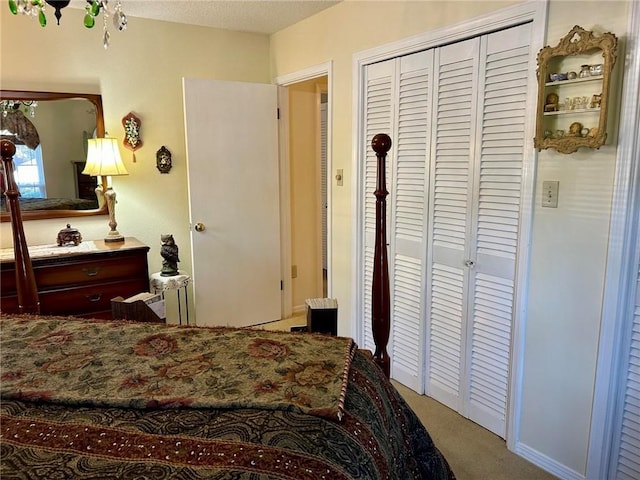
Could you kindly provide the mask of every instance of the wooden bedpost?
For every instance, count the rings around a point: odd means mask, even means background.
[[[386,376],[390,377],[390,358],[387,351],[387,344],[389,339],[390,323],[390,303],[389,280],[386,231],[386,197],[389,193],[386,189],[386,156],[392,145],[390,137],[385,134],[378,134],[373,137],[371,145],[377,156],[377,185],[374,194],[376,198],[376,228],[372,288],[372,326],[373,336],[376,347],[374,355],[374,360],[382,369]]]
[[[19,201],[19,191],[14,176],[13,157],[16,151],[15,145],[10,141],[2,139],[0,143],[0,148],[6,184],[5,196],[7,208],[10,214],[13,240],[17,294],[18,298],[19,312],[36,314],[40,312],[40,306],[38,298],[37,289],[30,256],[25,238]]]

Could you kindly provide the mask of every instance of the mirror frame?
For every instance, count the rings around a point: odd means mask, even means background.
[[[96,137],[105,137],[105,128],[101,95],[97,94],[74,93],[60,92],[46,92],[11,90],[0,90],[0,99],[21,100],[35,100],[39,101],[69,99],[74,98],[83,98],[91,102],[94,106],[96,110]],[[55,218],[74,217],[104,215],[108,214],[106,203],[101,208],[88,210],[33,210],[21,211],[22,221]],[[10,222],[11,218],[9,212],[2,212],[0,215],[0,222]],[[104,176],[101,178],[105,191],[108,186],[107,177]]]

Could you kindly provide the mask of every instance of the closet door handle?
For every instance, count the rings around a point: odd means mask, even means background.
[[[474,268],[475,267],[475,263],[471,260],[466,260],[464,265],[470,268]]]

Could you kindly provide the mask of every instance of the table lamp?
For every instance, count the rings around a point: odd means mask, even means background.
[[[127,175],[128,174],[120,156],[117,140],[116,138],[107,137],[105,138],[96,138],[88,139],[88,148],[86,165],[82,173],[95,177]],[[124,237],[116,230],[117,224],[115,217],[116,194],[111,185],[111,181],[108,181],[106,190],[103,194],[106,202],[109,216],[109,223],[110,231],[103,241],[108,243],[115,242],[124,242]]]

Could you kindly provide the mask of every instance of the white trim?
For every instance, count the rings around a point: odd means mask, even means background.
[[[332,247],[333,230],[332,226],[333,212],[332,200],[333,192],[333,183],[329,180],[333,169],[332,154],[332,126],[333,61],[328,61],[305,69],[276,77],[274,81],[279,87],[283,87],[320,77],[327,76],[327,82],[327,200],[327,259],[328,269],[327,288],[328,296],[331,297],[333,288]],[[283,220],[282,250],[287,250],[283,254],[284,290],[284,302],[290,316],[292,307],[291,274],[291,240],[290,209],[291,201],[289,184],[286,184],[286,197],[282,196],[281,210],[286,210],[288,222],[285,227]],[[281,166],[286,169],[285,175],[290,183],[289,170],[289,157],[288,153],[289,137],[289,128],[287,119],[286,126],[286,146],[281,142],[281,162],[286,162]],[[281,111],[281,118],[284,114],[288,119],[288,113]],[[286,152],[286,156],[282,156],[282,152]],[[287,276],[289,287],[287,290]],[[284,260],[288,260],[288,265]]]
[[[576,471],[568,468],[564,465],[542,453],[530,447],[518,442],[513,450],[517,454],[531,462],[542,469],[563,480],[583,480],[586,478],[583,475]]]
[[[531,239],[535,204],[535,187],[537,167],[537,153],[532,142],[535,135],[535,122],[530,122],[525,141],[525,157],[523,162],[521,202],[518,258],[516,260],[516,275],[515,282],[518,287],[515,293],[513,309],[513,325],[510,355],[509,390],[507,401],[506,436],[507,449],[513,450],[520,439],[521,397],[522,389],[525,351],[526,315],[528,300]],[[537,90],[536,62],[537,54],[546,41],[548,4],[546,0],[542,2],[535,2],[539,9],[531,12],[532,18],[530,53],[530,71],[526,111],[536,112]]]
[[[520,24],[533,21],[537,28],[546,29],[546,21],[548,0],[530,0],[513,6],[504,8],[488,14],[433,30],[397,41],[360,52],[354,53],[354,62],[361,66],[435,47],[482,35],[492,31],[511,27]]]
[[[625,57],[619,57],[618,61],[623,62],[624,72],[622,106],[619,124],[619,141],[617,150],[615,183],[614,187],[604,296],[600,334],[587,464],[587,478],[592,479],[608,478],[609,470],[613,467],[612,448],[616,443],[616,409],[621,400],[620,382],[623,357],[628,349],[623,348],[630,315],[629,308],[630,298],[634,293],[632,281],[637,266],[634,262],[640,206],[640,169],[637,163],[640,155],[640,93],[638,89],[640,80],[640,3],[631,1],[626,42],[627,51]]]
[[[364,313],[360,307],[360,299],[364,297],[363,286],[359,273],[363,268],[363,261],[358,253],[365,240],[362,235],[364,218],[364,206],[361,201],[362,195],[362,184],[360,180],[364,174],[364,165],[359,160],[363,154],[360,144],[360,139],[362,135],[364,121],[362,109],[364,93],[363,76],[366,62],[364,58],[357,60],[358,53],[354,55],[352,74],[353,95],[352,118],[352,143],[353,147],[352,154],[352,164],[351,189],[352,193],[351,204],[351,211],[354,212],[355,220],[353,224],[351,249],[353,262],[352,267],[353,276],[352,281],[352,295],[350,335],[360,345],[364,345],[364,334],[362,326],[362,320]]]
[[[330,76],[332,69],[332,61],[327,62],[316,65],[294,72],[276,77],[275,81],[276,85],[285,86],[324,76]]]
[[[292,307],[291,248],[291,205],[289,137],[289,101],[288,90],[284,87],[278,85],[278,107],[279,111],[278,132],[280,180],[280,200],[281,270],[282,292],[281,297],[282,305],[281,310],[283,319],[293,315]]]
[[[362,231],[363,207],[361,181],[364,166],[358,161],[362,156],[360,141],[363,133],[363,120],[361,116],[364,90],[362,85],[365,67],[369,64],[481,35],[499,29],[509,28],[527,22],[532,22],[531,58],[534,63],[537,51],[545,45],[548,0],[533,0],[495,11],[489,14],[354,54],[353,59],[353,172],[352,187],[353,195],[352,204],[356,217],[353,234],[353,296],[351,332],[357,342],[362,342],[362,330],[359,319],[364,318],[359,299],[363,298],[363,284],[359,275],[362,269],[360,257],[357,253],[363,244]],[[526,302],[525,285],[527,277],[533,206],[533,197],[530,203],[522,207],[522,232],[518,262],[518,286],[514,316],[514,330],[512,342],[512,352],[509,411],[507,429],[507,446],[513,450],[518,439],[524,350],[524,333]],[[532,197],[535,183],[535,161],[537,157],[534,153],[524,167],[523,176],[524,194]],[[537,86],[535,74],[532,70],[528,108],[534,111]],[[533,130],[536,126],[532,124],[527,146],[533,152]]]

